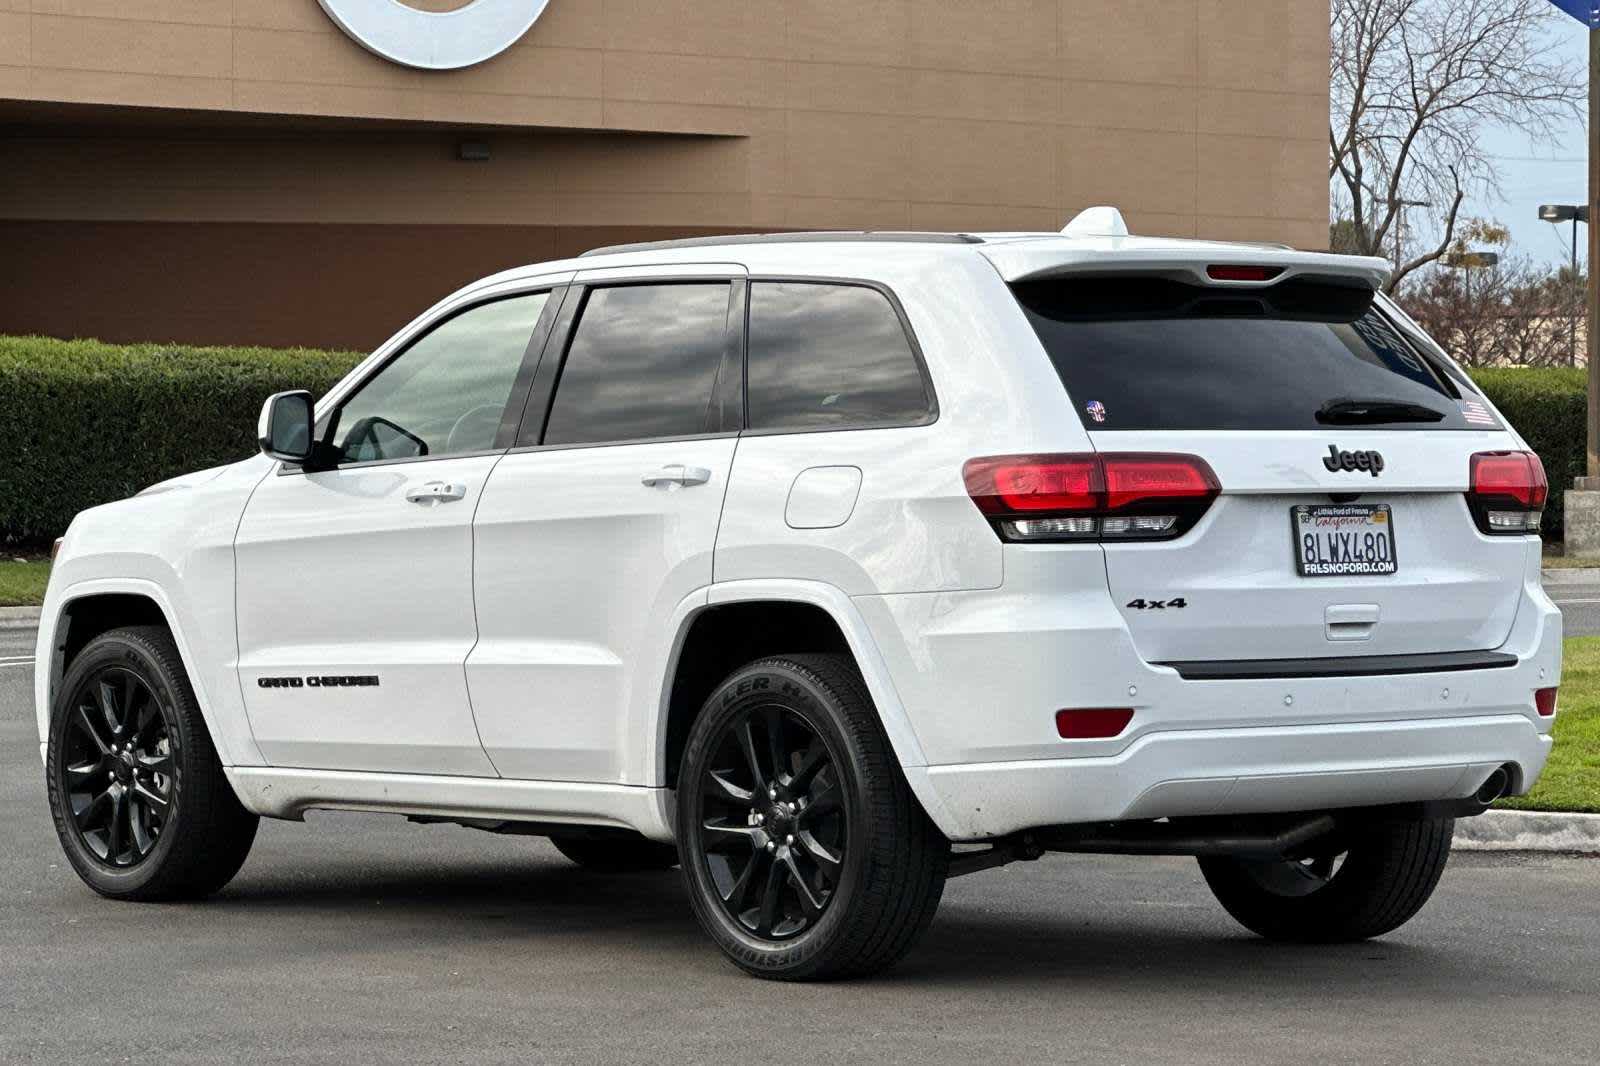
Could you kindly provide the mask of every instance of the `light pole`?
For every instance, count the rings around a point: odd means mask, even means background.
[[[1466,299],[1469,305],[1471,304],[1470,278],[1472,270],[1490,268],[1499,264],[1499,253],[1477,250],[1464,250],[1450,253],[1444,258],[1444,264],[1448,267],[1465,270]]]
[[[1571,222],[1570,283],[1575,294],[1578,286],[1577,227],[1580,222],[1587,224],[1590,220],[1590,205],[1551,205],[1540,205],[1538,218],[1553,224]],[[1569,319],[1569,361],[1575,367],[1577,354],[1576,330],[1578,309],[1575,305]]]
[[[1588,379],[1586,475],[1574,479],[1573,490],[1564,496],[1566,549],[1571,556],[1586,558],[1600,557],[1600,449],[1600,447],[1600,225],[1588,225],[1587,347]],[[1586,27],[1589,35],[1589,99],[1587,137],[1589,179],[1587,209],[1600,212],[1600,124],[1600,0],[1550,0]]]
[[[1395,268],[1397,274],[1401,268],[1403,255],[1402,240],[1404,221],[1404,210],[1408,207],[1414,207],[1425,208],[1433,206],[1431,201],[1402,199],[1388,201],[1389,206],[1395,209],[1395,237],[1394,246]]]

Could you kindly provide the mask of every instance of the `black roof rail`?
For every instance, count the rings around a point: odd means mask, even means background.
[[[983,244],[982,238],[970,234],[917,231],[815,231],[810,232],[762,233],[696,237],[598,247],[581,253],[580,257],[681,248],[695,248],[755,244],[854,243]]]

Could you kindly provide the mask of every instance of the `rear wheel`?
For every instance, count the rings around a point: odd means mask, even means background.
[[[908,790],[856,667],[841,655],[800,655],[759,660],[735,672],[712,694],[690,732],[678,781],[678,828],[684,876],[697,919],[732,962],[755,976],[790,980],[823,979],[866,974],[885,968],[904,955],[933,917],[944,885],[950,847]]]
[[[583,868],[602,873],[620,873],[668,870],[679,863],[675,845],[656,842],[643,837],[612,837],[558,836],[551,838],[551,843],[568,859]]]
[[[114,630],[92,640],[72,663],[62,682],[53,711],[47,751],[47,785],[54,824],[66,855],[81,879],[99,894],[118,899],[159,900],[202,897],[222,888],[242,866],[255,836],[259,819],[242,807],[224,775],[171,636],[164,628],[147,626]]]
[[[1322,943],[1359,940],[1379,936],[1398,928],[1415,915],[1430,898],[1447,863],[1454,826],[1453,819],[1380,823],[1343,842],[1298,860],[1251,860],[1227,857],[1200,858],[1201,871],[1216,898],[1236,921],[1265,938],[1288,941]]]

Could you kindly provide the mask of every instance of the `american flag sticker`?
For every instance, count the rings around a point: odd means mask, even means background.
[[[1468,399],[1460,399],[1457,404],[1466,422],[1472,425],[1491,427],[1497,427],[1498,423],[1486,404],[1479,401]]]

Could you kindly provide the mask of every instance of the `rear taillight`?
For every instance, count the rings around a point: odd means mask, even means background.
[[[1543,717],[1552,717],[1556,713],[1558,692],[1558,687],[1548,687],[1535,690],[1535,702],[1537,713]]]
[[[1209,465],[1197,456],[1155,453],[1080,453],[987,457],[967,461],[963,473],[969,494],[1005,540],[1023,542],[1168,539],[1185,533],[1202,516],[1221,489]]]
[[[1468,501],[1476,522],[1482,532],[1493,535],[1524,535],[1538,533],[1548,490],[1546,477],[1539,457],[1535,453],[1520,451],[1479,452],[1471,456]]]

